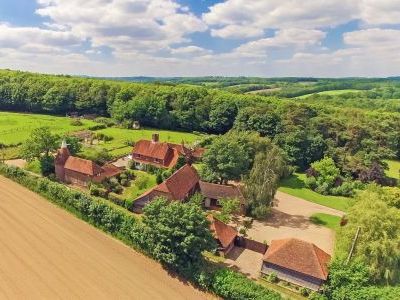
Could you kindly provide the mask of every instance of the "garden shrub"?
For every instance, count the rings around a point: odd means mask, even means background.
[[[281,299],[280,294],[269,290],[261,286],[250,280],[243,275],[228,269],[219,269],[212,274],[211,285],[211,290],[215,291],[219,295],[225,299],[239,299],[237,300],[246,299],[263,299],[268,300]]]
[[[98,123],[104,124],[105,126],[110,127],[115,126],[117,124],[116,121],[110,118],[103,117],[99,117],[94,120],[94,121]]]
[[[93,125],[89,127],[88,126],[88,130],[93,131],[95,131],[107,128],[107,126],[103,124],[95,124],[97,125]]]
[[[118,194],[112,192],[108,194],[108,199],[114,203],[120,206],[125,207],[125,199],[118,195]]]
[[[267,279],[272,283],[274,283],[278,282],[278,278],[276,273],[272,272],[273,273],[269,274]]]
[[[73,126],[81,126],[83,125],[82,121],[77,118],[75,118],[71,120],[70,124]]]

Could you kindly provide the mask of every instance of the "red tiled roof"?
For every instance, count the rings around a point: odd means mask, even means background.
[[[237,231],[232,227],[215,218],[211,215],[209,215],[208,218],[211,223],[210,225],[210,229],[213,234],[214,238],[218,239],[223,247],[225,248],[227,247],[233,242],[237,235]]]
[[[133,153],[136,154],[163,160],[165,159],[167,155],[170,148],[170,147],[167,143],[155,142],[147,140],[138,140],[140,141],[136,142],[134,148]]]
[[[70,156],[69,156],[64,166],[65,168],[66,169],[81,173],[82,174],[93,176],[98,174],[102,172],[102,168],[98,165],[92,161],[76,157]]]
[[[211,183],[201,181],[199,182],[200,186],[201,194],[205,197],[212,199],[231,198],[238,198],[242,203],[244,199],[242,194],[237,186],[223,185]]]
[[[199,177],[197,171],[193,167],[188,165],[184,165],[183,167],[178,170],[167,179],[163,182],[152,189],[146,192],[137,198],[138,199],[143,197],[152,193],[156,194],[161,193],[166,197],[172,200],[178,200],[183,201],[186,197],[189,192],[197,185],[199,181]]]
[[[162,192],[170,194],[172,199],[177,200],[184,200],[187,195],[189,191],[193,189],[199,181],[199,177],[197,171],[193,167],[186,164],[178,170],[162,183],[154,189]]]
[[[141,140],[136,143],[132,153],[133,156],[138,155],[143,156],[143,159],[137,157],[133,157],[134,160],[141,162],[145,164],[150,164],[158,167],[162,167],[171,168],[175,166],[178,160],[179,156],[179,148],[173,147],[174,144],[165,143],[161,142],[156,142],[145,140]],[[150,161],[145,158],[154,159],[158,159],[163,160],[163,163],[156,162],[154,161]]]
[[[328,275],[328,266],[331,256],[313,244],[305,241],[293,238],[290,239],[274,240],[271,243],[263,258],[264,261],[270,263],[314,277],[319,279],[326,280]]]

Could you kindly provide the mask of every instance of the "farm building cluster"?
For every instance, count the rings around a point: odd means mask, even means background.
[[[150,166],[165,169],[173,169],[181,157],[185,160],[184,164],[163,181],[143,193],[134,200],[131,210],[136,213],[141,213],[144,207],[156,198],[161,196],[171,201],[178,201],[185,202],[196,193],[202,196],[204,209],[217,210],[221,208],[220,199],[227,198],[235,198],[239,200],[241,216],[245,211],[245,199],[239,186],[216,184],[202,181],[196,169],[192,164],[199,161],[206,149],[202,148],[192,149],[182,144],[175,144],[160,141],[158,133],[153,135],[151,140],[140,140],[136,142],[129,157],[134,168],[140,170],[146,170]],[[323,283],[327,280],[330,255],[312,243],[293,238],[274,240],[268,245],[264,242],[259,242],[241,235],[235,227],[221,221],[209,213],[210,229],[218,245],[217,252],[222,256],[227,257],[235,248],[240,247],[253,251],[262,255],[258,265],[253,266],[259,274],[264,275],[274,274],[280,279],[296,286],[306,287],[311,290],[319,290]],[[108,179],[119,176],[123,172],[124,167],[111,163],[101,166],[92,161],[73,156],[69,153],[68,146],[64,141],[56,153],[55,162],[55,173],[58,180],[68,184],[78,185],[85,188],[92,183],[100,183]]]

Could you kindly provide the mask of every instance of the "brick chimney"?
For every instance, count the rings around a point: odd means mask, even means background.
[[[154,143],[158,143],[159,141],[159,134],[157,133],[153,133],[152,136],[152,142]]]

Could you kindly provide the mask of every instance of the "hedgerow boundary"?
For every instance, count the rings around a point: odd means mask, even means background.
[[[146,249],[146,242],[143,238],[142,233],[144,228],[140,221],[132,214],[114,204],[98,198],[87,195],[45,178],[38,178],[17,167],[10,166],[0,163],[0,174],[42,196],[51,202],[68,211],[88,223],[120,240],[136,250],[151,257]],[[244,276],[229,269],[217,267],[206,264],[202,270],[189,279],[192,283],[201,288],[214,293],[224,299],[241,300],[247,299],[274,300],[282,299],[280,295],[258,284]]]

